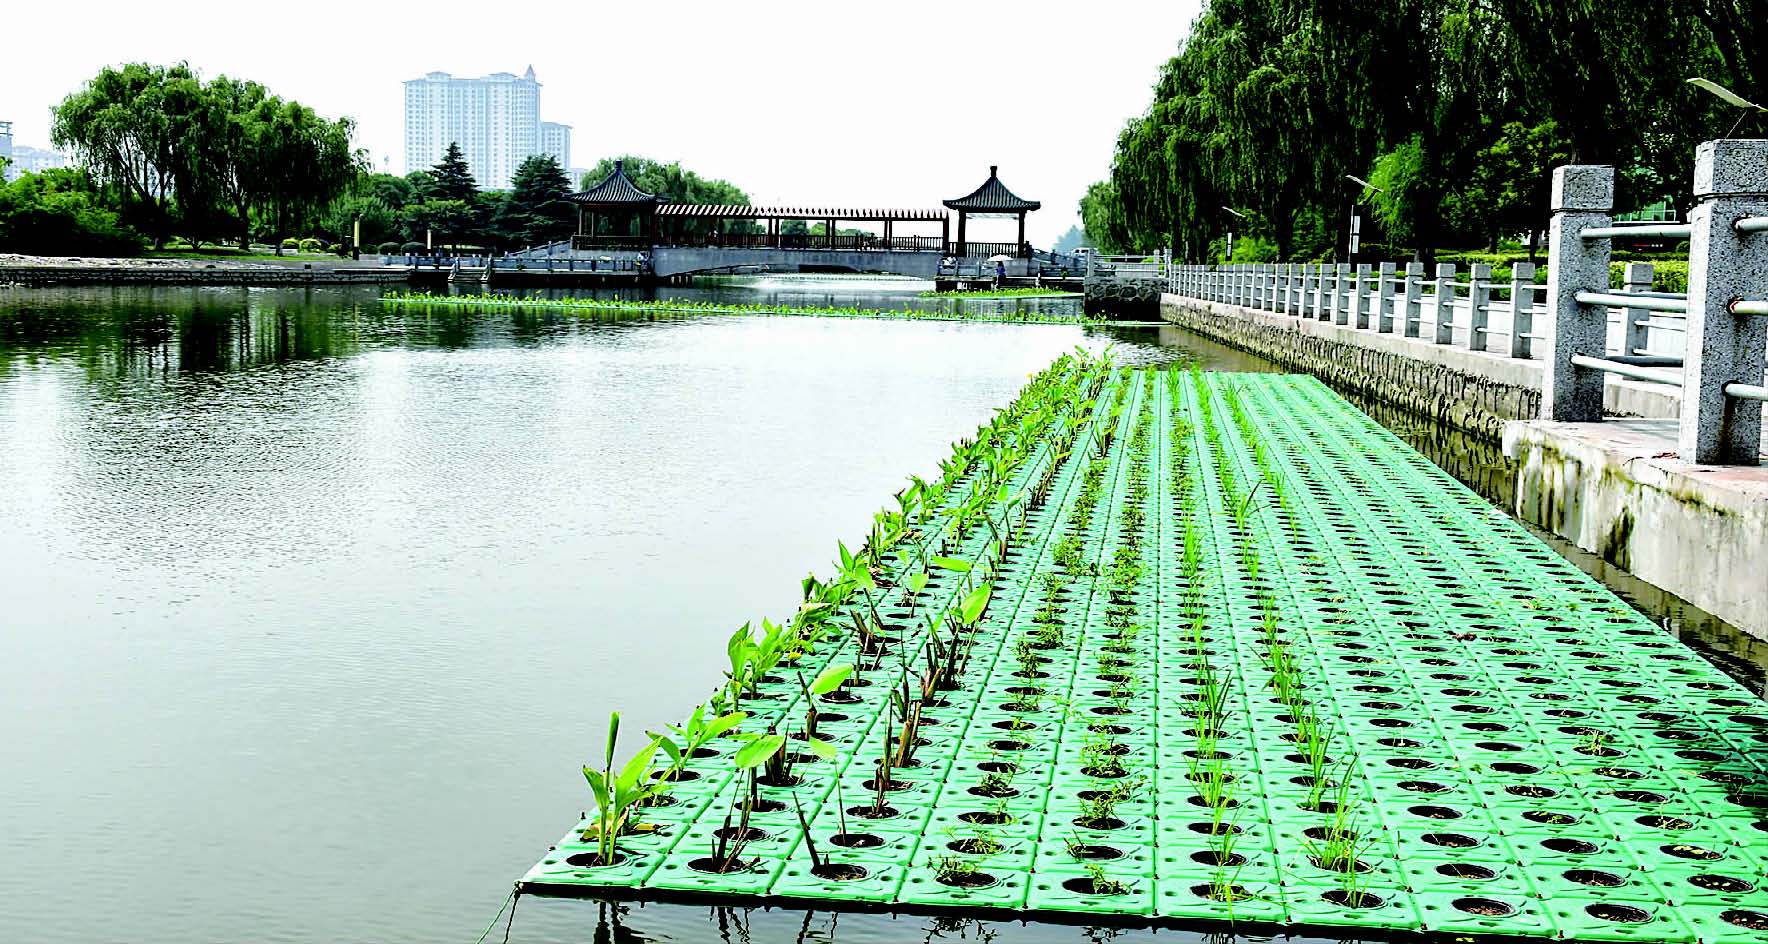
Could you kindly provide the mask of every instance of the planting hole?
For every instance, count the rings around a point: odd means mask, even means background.
[[[1436,866],[1436,872],[1447,877],[1468,880],[1488,880],[1496,877],[1496,872],[1486,867],[1467,863],[1447,863]]]
[[[861,805],[848,808],[845,812],[849,815],[861,818],[875,820],[892,818],[898,816],[901,812],[893,807],[886,805],[880,808],[869,805]]]
[[[1386,759],[1386,764],[1397,768],[1419,770],[1428,770],[1438,768],[1437,763],[1421,758],[1402,757]]]
[[[1505,788],[1505,792],[1514,796],[1529,798],[1550,798],[1558,795],[1558,791],[1552,788],[1533,784],[1523,784],[1521,785],[1513,785]]]
[[[737,859],[724,860],[711,857],[702,857],[691,860],[688,864],[690,869],[699,872],[711,874],[730,874],[748,871],[752,867],[753,862]]]
[[[1227,823],[1203,822],[1188,823],[1188,829],[1193,832],[1205,835],[1240,835],[1244,830],[1233,824]]]
[[[1581,855],[1587,855],[1597,852],[1599,848],[1596,844],[1584,840],[1567,837],[1554,837],[1542,841],[1541,845],[1548,850],[1564,854]]]
[[[1643,909],[1635,906],[1609,902],[1587,905],[1584,910],[1593,917],[1603,920],[1621,923],[1644,923],[1651,920],[1651,914]]]
[[[619,865],[627,860],[627,855],[617,852],[612,856],[612,861],[604,863],[599,852],[589,852],[572,855],[565,860],[567,864],[579,868],[598,868]]]
[[[1320,897],[1329,902],[1342,907],[1361,909],[1377,908],[1385,903],[1385,899],[1366,891],[1351,891],[1336,889],[1325,893]]]
[[[1660,851],[1679,858],[1704,861],[1712,861],[1724,858],[1723,853],[1697,846],[1685,844],[1670,844],[1660,847]]]
[[[1422,842],[1446,848],[1471,848],[1479,845],[1480,841],[1473,837],[1455,833],[1435,832],[1421,835]]]
[[[1720,914],[1721,919],[1731,924],[1753,930],[1768,930],[1768,913],[1742,909],[1734,909],[1725,911]]]
[[[1397,785],[1402,789],[1412,792],[1430,794],[1446,792],[1450,789],[1446,784],[1429,781],[1410,780],[1401,782]]]
[[[1191,886],[1191,890],[1193,894],[1206,899],[1219,902],[1235,902],[1249,900],[1255,896],[1243,886],[1237,884],[1225,883],[1223,884],[1203,884]]]
[[[1734,894],[1746,893],[1754,890],[1756,885],[1746,880],[1729,876],[1703,873],[1688,877],[1688,882],[1696,887],[1708,890]]]
[[[1062,887],[1069,891],[1081,894],[1096,895],[1113,895],[1124,894],[1127,890],[1123,883],[1112,882],[1101,888],[1092,876],[1067,879],[1062,883]]]
[[[1521,814],[1522,818],[1529,821],[1549,825],[1573,825],[1578,822],[1577,818],[1568,814],[1558,812],[1538,810],[1530,810]]]
[[[1562,877],[1568,881],[1577,884],[1592,887],[1617,887],[1625,883],[1621,876],[1607,871],[1592,869],[1571,869],[1563,872]]]
[[[1124,852],[1116,847],[1102,844],[1074,844],[1067,847],[1067,851],[1076,859],[1089,860],[1114,860],[1124,857]]]
[[[824,862],[819,865],[813,866],[810,874],[827,881],[854,881],[861,880],[867,877],[869,873],[864,867],[851,863]]]
[[[952,875],[942,875],[935,878],[937,882],[952,887],[970,889],[984,888],[996,884],[997,879],[990,874],[979,871]]]
[[[1462,897],[1452,901],[1452,906],[1465,913],[1493,917],[1501,917],[1514,914],[1516,909],[1509,904],[1493,899],[1481,897]]]
[[[883,838],[874,834],[846,832],[832,835],[828,842],[843,848],[856,849],[877,848],[884,845]]]
[[[1410,814],[1424,818],[1438,820],[1449,820],[1461,818],[1463,814],[1459,811],[1446,806],[1420,805],[1407,808]]]
[[[1224,856],[1219,850],[1203,850],[1191,854],[1190,858],[1194,861],[1207,866],[1216,867],[1236,868],[1245,864],[1248,860],[1243,856],[1234,853],[1230,853]]]
[[[1663,815],[1648,815],[1635,818],[1637,823],[1652,828],[1671,830],[1679,830],[1691,828],[1695,825],[1692,821],[1682,818]]]
[[[1616,798],[1630,802],[1656,804],[1667,802],[1668,797],[1662,794],[1641,790],[1616,790],[1613,794]]]
[[[1014,822],[1014,818],[1008,813],[997,811],[969,811],[958,815],[959,819],[967,823],[978,825],[1004,825]]]
[[[1503,773],[1522,775],[1531,775],[1540,773],[1541,768],[1531,764],[1516,762],[1499,762],[1490,765],[1491,769]]]

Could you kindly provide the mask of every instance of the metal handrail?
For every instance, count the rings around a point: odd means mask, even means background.
[[[1739,234],[1746,234],[1768,232],[1768,216],[1740,218],[1734,225],[1736,230]]]
[[[1627,364],[1616,360],[1579,355],[1573,355],[1569,362],[1574,365],[1639,380],[1675,386],[1683,386],[1684,378],[1680,375]]]
[[[1595,292],[1579,291],[1575,297],[1577,302],[1582,304],[1678,313],[1687,314],[1688,304],[1686,299],[1667,298],[1644,294]]]
[[[1760,300],[1746,300],[1738,299],[1730,302],[1728,306],[1730,313],[1734,315],[1749,315],[1768,316],[1768,301]]]
[[[1645,225],[1623,225],[1585,228],[1580,231],[1580,237],[1587,240],[1637,237],[1692,238],[1692,226],[1688,224],[1647,224]]]
[[[1768,386],[1733,383],[1723,386],[1724,393],[1729,396],[1740,399],[1748,399],[1762,401],[1768,401]]]

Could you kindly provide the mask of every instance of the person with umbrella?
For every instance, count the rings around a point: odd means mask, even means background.
[[[1006,277],[1005,262],[1010,258],[1005,255],[995,255],[990,258],[990,261],[994,262],[996,267],[995,286],[997,290],[1004,288]]]

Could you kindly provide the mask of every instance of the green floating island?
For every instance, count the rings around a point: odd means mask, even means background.
[[[729,677],[693,720],[651,742],[627,765],[586,771],[599,801],[520,882],[525,892],[921,911],[960,909],[1035,918],[1261,926],[1269,929],[1679,942],[1767,940],[1768,713],[1761,702],[1312,378],[1131,369],[1073,354],[1040,375],[929,482],[915,480],[831,581],[806,580],[804,606],[788,623],[733,635]]]
[[[648,317],[663,315],[727,315],[761,317],[831,317],[882,320],[954,321],[991,323],[1080,324],[1105,324],[1088,318],[1078,309],[1068,313],[1051,313],[1018,309],[967,310],[962,308],[885,310],[868,308],[695,301],[683,299],[632,300],[566,297],[561,298],[527,297],[492,294],[466,294],[460,295],[398,292],[380,296],[380,303],[395,306],[435,306],[576,311]]]

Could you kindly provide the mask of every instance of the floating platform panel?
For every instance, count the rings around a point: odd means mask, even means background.
[[[1118,368],[1071,359],[1038,379],[944,481],[939,503],[914,516],[915,534],[880,556],[875,626],[887,644],[859,640],[874,604],[850,599],[827,636],[756,686],[743,731],[799,731],[810,707],[796,676],[856,662],[859,680],[819,700],[819,733],[839,750],[832,762],[804,754],[785,782],[755,783],[732,762],[742,738],[721,738],[619,844],[620,861],[599,866],[589,818],[577,824],[520,882],[528,893],[789,903],[827,908],[989,912],[1029,918],[1241,926],[1311,933],[1530,937],[1592,941],[1768,941],[1768,707],[1313,378]],[[717,833],[740,821],[747,802],[751,842],[719,861]],[[985,580],[993,590],[981,619],[969,626],[955,610]],[[925,673],[956,644],[964,662],[923,696]],[[912,752],[900,751],[908,707],[921,711]],[[928,547],[970,570],[928,566]]]

